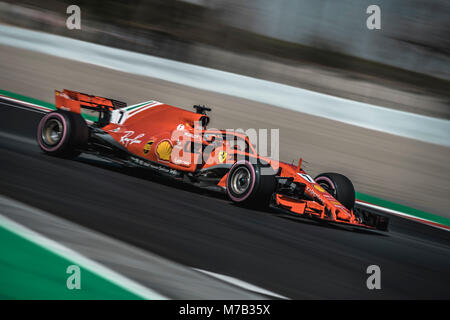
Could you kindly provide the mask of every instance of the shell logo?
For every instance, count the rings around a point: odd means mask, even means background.
[[[168,140],[164,140],[159,143],[156,149],[156,153],[157,153],[159,159],[162,160],[169,161],[171,156],[171,153],[173,148],[171,144]]]

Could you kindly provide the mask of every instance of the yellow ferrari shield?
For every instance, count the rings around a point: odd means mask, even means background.
[[[155,142],[152,140],[150,141],[148,141],[144,146],[143,150],[144,154],[148,154],[150,150],[152,145]]]
[[[219,154],[218,158],[219,158],[220,163],[223,163],[227,158],[227,152],[223,151],[222,150]]]

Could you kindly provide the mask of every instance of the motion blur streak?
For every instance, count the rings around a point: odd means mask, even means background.
[[[60,57],[100,66],[143,76],[150,75],[155,78],[201,89],[242,98],[301,112],[370,129],[449,147],[450,141],[447,134],[450,130],[450,121],[380,107],[343,99],[281,84],[251,78],[206,68],[117,49],[47,34],[34,32],[23,29],[6,26],[0,26],[0,44],[31,50]]]

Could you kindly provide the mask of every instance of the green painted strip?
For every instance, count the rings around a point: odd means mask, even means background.
[[[55,110],[57,110],[56,109],[55,105],[47,102],[29,97],[15,93],[8,91],[0,89],[0,94],[16,99],[21,100],[25,102],[31,103],[48,108]]]
[[[0,89],[0,94],[4,95],[8,97],[24,101],[30,103],[34,104],[54,110],[56,110],[56,108],[54,104],[40,100],[25,96],[19,94],[4,90]],[[98,121],[98,117],[82,113],[82,117],[85,119],[93,122]]]
[[[81,289],[68,290],[66,283],[70,274],[66,274],[67,266],[77,264],[66,259],[0,226],[0,299],[30,299],[75,300],[84,299],[133,300],[142,298],[101,277],[79,265],[81,273]]]
[[[450,226],[450,219],[436,215],[426,212],[413,208],[403,205],[369,195],[362,193],[356,192],[356,199],[393,210],[408,214],[416,217],[424,219],[444,225]]]

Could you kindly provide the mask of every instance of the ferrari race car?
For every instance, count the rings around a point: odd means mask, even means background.
[[[354,210],[355,192],[351,181],[345,176],[335,173],[323,173],[313,179],[302,168],[302,159],[295,165],[261,156],[257,153],[248,136],[241,132],[222,130],[207,129],[209,119],[207,112],[212,110],[204,106],[193,106],[196,110],[192,112],[156,101],[149,101],[130,106],[123,102],[115,100],[68,90],[55,91],[55,102],[57,110],[46,114],[40,121],[37,131],[37,140],[40,147],[46,154],[66,158],[73,158],[82,153],[90,153],[128,167],[142,168],[199,187],[225,192],[230,200],[237,204],[256,207],[271,207],[296,216],[331,223],[366,229],[387,230],[388,221],[386,217],[367,212]]]

